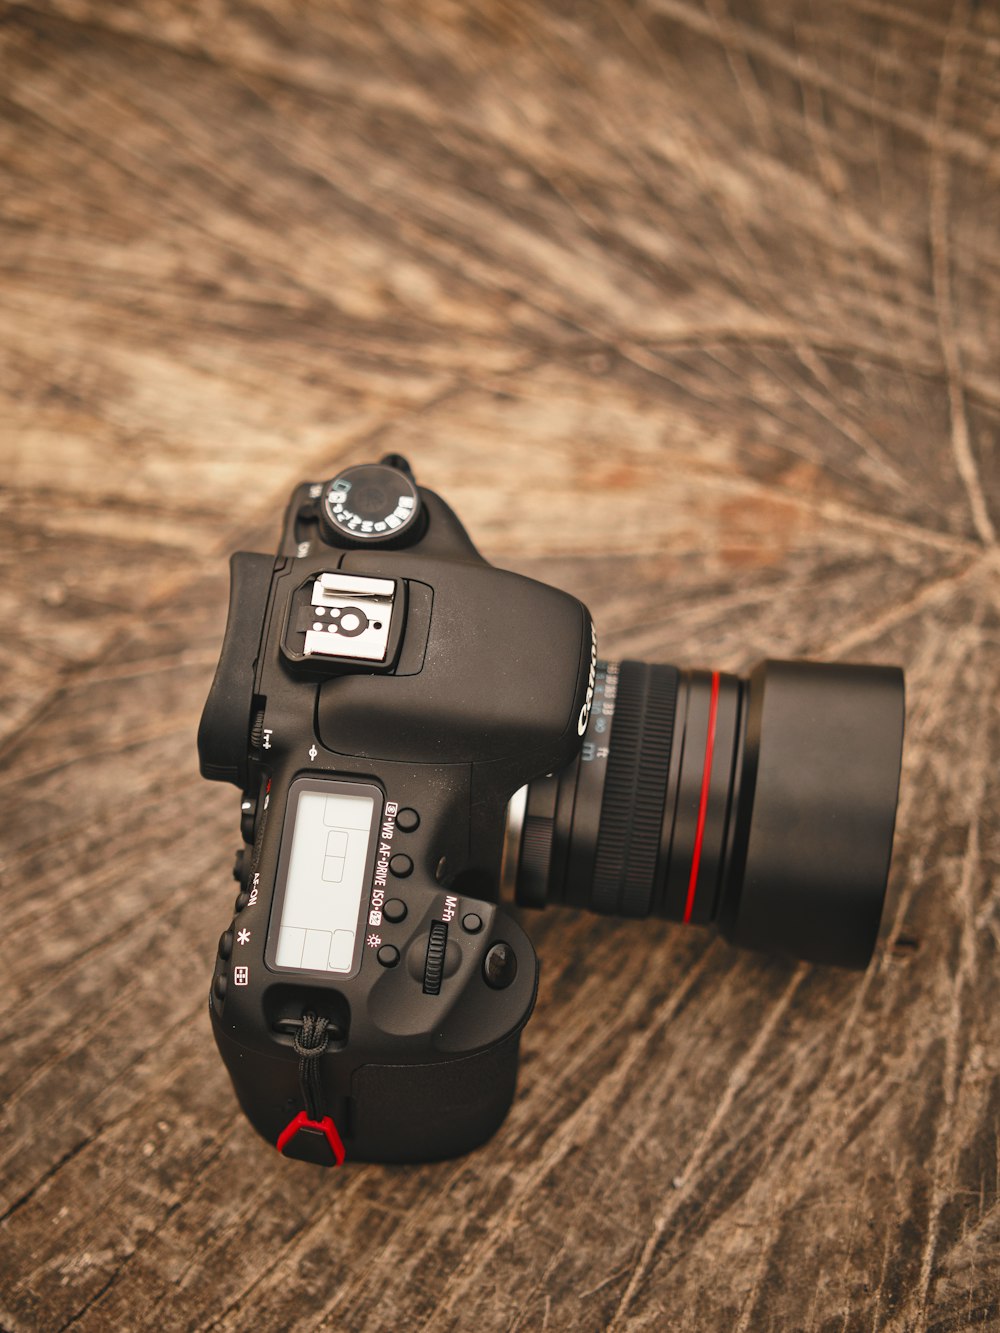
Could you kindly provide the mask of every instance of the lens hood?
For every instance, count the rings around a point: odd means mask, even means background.
[[[738,945],[846,967],[865,968],[877,939],[891,856],[902,755],[904,716],[903,672],[893,667],[768,660],[751,673],[743,755],[727,885],[718,921],[722,934]]]

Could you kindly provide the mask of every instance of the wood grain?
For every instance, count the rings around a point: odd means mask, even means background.
[[[1000,17],[992,4],[696,0],[363,4],[62,0],[0,3],[0,667],[4,1015],[0,1023],[0,1324],[6,1330],[204,1329],[951,1330],[1000,1327],[1000,763],[1000,387]],[[237,797],[198,779],[193,738],[221,636],[228,551],[271,548],[287,491],[390,448],[409,454],[421,480],[447,496],[488,558],[575,591],[593,608],[606,653],[744,670],[761,656],[799,654],[903,663],[910,716],[886,945],[864,978],[740,954],[701,932],[552,911],[526,917],[543,972],[513,1113],[492,1144],[457,1162],[414,1168],[352,1167],[336,1177],[278,1159],[239,1116],[209,1033],[204,1001],[217,934],[228,918]]]

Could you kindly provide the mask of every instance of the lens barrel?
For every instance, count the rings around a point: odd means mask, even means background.
[[[555,901],[607,914],[713,924],[733,943],[824,963],[864,968],[876,943],[891,854],[902,753],[904,689],[902,672],[893,667],[765,661],[746,680],[720,672],[680,671],[672,666],[626,661],[598,664],[594,702],[580,754],[565,770],[532,781],[518,805],[521,830],[509,829],[507,869],[520,904],[539,907]]]

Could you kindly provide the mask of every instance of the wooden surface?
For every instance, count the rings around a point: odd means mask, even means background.
[[[885,1330],[1000,1328],[1000,944],[998,738],[1000,448],[1000,18],[995,4],[710,0],[277,3],[65,0],[0,3],[0,447],[2,451],[2,1113],[0,1141],[0,1324],[4,1329]],[[237,794],[198,780],[193,736],[222,633],[229,551],[271,548],[289,487],[390,448],[408,453],[421,479],[451,500],[488,558],[575,591],[594,609],[605,652],[742,670],[769,653],[902,662],[909,678],[909,725],[888,945],[865,977],[765,961],[691,929],[609,922],[553,910],[526,920],[543,964],[539,1005],[526,1033],[518,1099],[497,1139],[465,1160],[416,1168],[351,1167],[338,1176],[279,1160],[239,1116],[210,1035],[205,1002],[217,935],[229,920]]]

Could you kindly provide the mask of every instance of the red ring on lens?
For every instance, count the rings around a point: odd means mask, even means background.
[[[714,752],[720,681],[719,672],[712,673],[705,755],[696,830],[683,921],[689,923],[692,915],[700,866],[711,778],[711,771]]]

